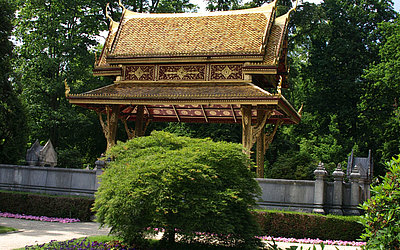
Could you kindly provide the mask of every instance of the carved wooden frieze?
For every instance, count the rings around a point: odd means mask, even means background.
[[[243,65],[233,64],[220,64],[218,65],[211,65],[211,80],[222,80],[239,79],[243,79],[242,66]]]
[[[142,66],[127,66],[125,72],[125,80],[138,80],[151,81],[155,80],[155,66],[153,65],[148,66],[144,65]]]
[[[170,65],[126,65],[124,73],[124,80],[129,81],[218,81],[233,80],[240,81],[244,79],[242,68],[243,64],[194,64]]]
[[[163,66],[159,66],[159,80],[205,80],[206,72],[206,65],[184,65],[180,66],[176,65],[161,65]]]

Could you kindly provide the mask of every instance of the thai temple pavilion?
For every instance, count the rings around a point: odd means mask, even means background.
[[[288,25],[290,12],[276,18],[276,1],[258,8],[230,11],[197,13],[161,14],[137,13],[124,8],[120,22],[110,21],[109,33],[102,51],[93,71],[95,76],[108,76],[114,79],[114,84],[79,94],[66,94],[70,103],[94,110],[98,113],[109,148],[114,145],[118,120],[121,119],[130,138],[144,135],[146,125],[150,122],[229,123],[242,123],[242,141],[249,154],[252,146],[256,143],[257,173],[259,177],[263,177],[264,155],[278,127],[283,124],[298,124],[301,116],[281,94],[281,88],[288,88],[287,79],[288,72],[287,55]],[[135,128],[130,130],[125,123],[129,121],[135,121]],[[268,123],[274,125],[266,135],[264,126]]]

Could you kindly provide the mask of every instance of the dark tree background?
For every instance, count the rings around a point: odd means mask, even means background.
[[[384,163],[400,151],[398,114],[399,88],[400,47],[399,42],[399,22],[391,0],[325,0],[321,4],[301,3],[292,17],[289,36],[290,88],[283,93],[297,109],[304,103],[302,120],[299,125],[282,127],[278,132],[274,141],[267,153],[266,177],[281,178],[312,179],[316,162],[323,161],[330,169],[340,162],[345,165],[350,152],[354,148],[356,156],[365,156],[372,148],[377,174],[385,172]],[[14,16],[9,4],[4,4],[1,26],[2,33],[1,60],[1,72],[2,96],[6,96],[15,107],[7,110],[15,110],[18,115],[6,121],[19,126],[1,125],[10,129],[20,127],[16,146],[3,147],[7,141],[2,133],[0,144],[1,155],[8,150],[24,152],[27,146],[23,140],[25,131],[31,144],[37,137],[40,141],[51,139],[59,155],[60,167],[81,167],[86,164],[92,164],[105,148],[105,140],[96,115],[92,112],[69,104],[64,97],[64,79],[69,83],[72,93],[79,93],[109,84],[110,80],[91,76],[95,55],[102,48],[97,38],[108,25],[105,15],[106,1],[85,0],[79,1],[55,0],[18,0],[15,7],[17,16],[14,20],[14,35],[17,40],[12,73],[10,66],[11,44],[8,40],[12,27],[10,21]],[[204,124],[154,123],[148,128],[148,133],[155,129],[162,129],[182,135],[197,137],[210,137],[216,140],[241,142],[241,126],[229,124]],[[122,3],[130,10],[141,12],[193,12],[198,8],[187,0],[167,1],[147,1],[127,0]],[[244,4],[239,0],[209,0],[207,9],[214,11],[257,7],[270,1],[254,0]],[[278,1],[278,16],[284,13],[293,6],[291,0]],[[115,20],[119,20],[121,8],[115,0],[111,5],[110,13]],[[22,153],[16,158],[3,160],[11,163],[24,158]],[[125,133],[120,125],[119,140],[126,140]],[[22,127],[27,116],[28,128]],[[24,109],[18,103],[18,98],[23,101]],[[6,113],[2,103],[2,117]]]
[[[24,157],[27,132],[25,111],[19,99],[15,88],[9,80],[12,76],[11,60],[13,47],[10,38],[13,27],[12,22],[14,15],[15,7],[8,1],[4,0],[0,0],[0,163],[16,163]]]

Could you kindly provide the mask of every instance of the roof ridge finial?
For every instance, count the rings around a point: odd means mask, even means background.
[[[298,111],[299,116],[300,114],[300,118],[302,116],[302,112],[304,104],[302,102],[302,104],[299,110]]]
[[[110,9],[109,3],[107,3],[106,6],[106,14],[105,12],[106,18],[108,18],[110,21],[110,27],[113,25],[111,24],[115,22],[114,21],[110,15],[108,13],[108,9]]]
[[[296,11],[297,5],[298,7],[298,1],[300,0],[296,0],[294,7],[293,7],[288,11],[287,15],[291,15],[289,14],[293,11]]]
[[[124,12],[126,9],[127,8],[123,5],[121,0],[119,0],[118,5],[119,3],[119,5],[123,10]]]
[[[70,92],[70,87],[68,86],[67,79],[64,80],[65,90],[65,96],[68,97]]]

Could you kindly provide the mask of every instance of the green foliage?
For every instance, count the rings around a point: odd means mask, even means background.
[[[65,218],[77,218],[83,221],[90,221],[92,214],[90,210],[94,200],[90,198],[81,197],[55,196],[42,194],[30,193],[16,192],[0,191],[0,205],[1,203],[0,211],[5,212],[38,216],[58,217]]]
[[[379,161],[384,155],[375,151],[379,147],[385,147],[389,150],[395,150],[396,144],[392,139],[396,130],[396,126],[381,126],[387,122],[388,115],[377,116],[377,123],[370,123],[380,111],[371,112],[368,117],[361,115],[359,107],[366,92],[376,93],[362,76],[371,63],[379,61],[378,46],[386,35],[379,32],[378,24],[384,21],[391,21],[396,15],[391,1],[366,0],[361,4],[351,0],[326,0],[319,4],[304,3],[298,6],[298,11],[293,14],[290,30],[289,46],[290,80],[291,88],[283,94],[297,107],[304,103],[302,122],[282,138],[293,145],[286,154],[291,155],[301,152],[306,152],[315,159],[328,163],[343,163],[353,148],[357,146],[360,152],[366,154],[369,149],[373,150],[375,160]],[[369,107],[380,103],[380,97],[375,96],[364,103]],[[379,165],[375,164],[376,170],[383,169]],[[272,166],[277,158],[271,160]],[[386,140],[391,142],[385,145]],[[392,91],[392,96],[397,91]],[[378,133],[372,133],[375,129]]]
[[[286,179],[309,180],[313,180],[314,176],[313,172],[317,166],[318,160],[314,159],[309,153],[302,151],[297,153],[295,152],[288,152],[290,153],[280,155],[277,160],[271,166],[266,166],[265,176],[266,178],[281,179]]]
[[[400,152],[400,144],[398,138],[398,132],[400,128],[398,103],[400,90],[400,19],[393,20],[395,21],[381,23],[379,26],[379,34],[383,37],[383,41],[379,45],[379,61],[373,63],[365,73],[364,76],[367,81],[363,88],[364,94],[358,107],[360,111],[360,119],[363,133],[362,137],[371,147],[376,152],[374,157],[378,159],[381,164],[390,159],[390,157]],[[384,174],[384,171],[380,171],[379,174]]]
[[[340,216],[311,214],[294,212],[276,211],[255,211],[254,213],[260,226],[262,231],[262,235],[267,235],[277,237],[285,237],[289,238],[291,237],[299,239],[306,238],[326,240],[340,240],[355,241],[359,239],[364,227],[357,222],[360,217],[352,216]]]
[[[12,25],[12,21],[14,17],[14,5],[8,1],[0,0],[0,163],[15,164],[22,158],[25,152],[25,148],[27,132],[25,111],[14,89],[9,80],[12,74],[10,62],[12,55],[12,43],[9,41],[13,27]]]
[[[102,29],[106,29],[105,20],[102,10],[106,3],[88,0],[82,1],[67,1],[59,0],[55,1],[42,0],[38,1],[15,1],[18,9],[18,17],[15,21],[14,35],[18,43],[15,50],[18,55],[14,61],[15,73],[13,84],[20,86],[21,92],[20,96],[27,108],[28,125],[30,130],[29,142],[33,142],[37,139],[41,141],[51,140],[61,159],[59,167],[82,167],[82,165],[72,165],[64,160],[72,150],[80,151],[78,162],[93,163],[98,156],[103,152],[105,146],[104,137],[96,115],[92,112],[69,104],[65,97],[64,81],[66,80],[71,88],[72,93],[81,93],[104,85],[111,82],[103,79],[97,79],[92,76],[92,70],[94,62],[94,50],[97,44],[95,37]]]
[[[189,0],[162,0],[158,2],[160,3],[159,4],[155,10],[155,12],[160,13],[178,13],[189,12],[193,12],[195,11],[197,6],[195,4],[191,4]],[[158,1],[154,1],[152,2],[156,2]]]
[[[361,221],[365,228],[365,232],[362,236],[362,239],[367,240],[366,249],[400,249],[400,155],[387,163],[387,173],[380,184],[373,186],[371,191],[373,195],[370,199],[363,204],[362,207],[365,211],[365,215],[363,216]]]
[[[129,244],[144,237],[147,233],[146,228],[166,228],[165,239],[172,243],[176,232],[183,236],[182,240],[191,242],[200,241],[211,242],[216,239],[223,245],[237,245],[250,246],[258,242],[254,237],[258,232],[256,224],[248,209],[255,204],[254,196],[259,194],[260,189],[248,167],[251,163],[244,153],[241,145],[223,142],[213,142],[208,139],[193,139],[186,137],[181,137],[165,132],[153,132],[151,136],[137,138],[123,143],[119,143],[109,151],[107,156],[113,159],[102,176],[101,183],[97,193],[94,208],[98,220],[101,224],[111,226],[113,231],[124,238]],[[194,232],[214,233],[214,236],[196,236]]]
[[[225,11],[239,8],[239,0],[205,0],[207,1],[204,1],[208,3],[207,8],[207,10],[212,11]]]
[[[237,143],[241,142],[241,124],[230,124],[208,123],[201,124],[197,123],[169,123],[164,126],[154,127],[158,130],[162,130],[168,132],[173,133],[180,136],[185,136],[197,138],[211,138],[215,141],[224,141]]]

